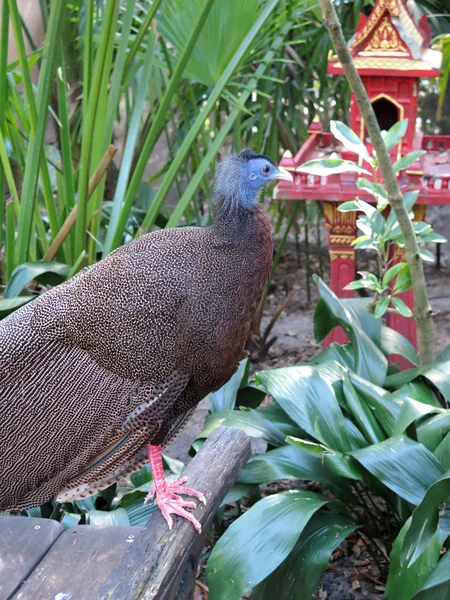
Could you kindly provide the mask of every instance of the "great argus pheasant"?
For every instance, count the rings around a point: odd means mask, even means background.
[[[61,502],[72,501],[100,491],[150,461],[154,483],[148,497],[156,496],[156,501],[171,528],[173,514],[190,520],[198,530],[201,526],[188,509],[196,506],[181,497],[188,494],[204,502],[203,494],[184,486],[185,478],[169,484],[164,478],[161,451],[181,429],[200,400],[226,383],[245,354],[244,349],[253,316],[273,263],[270,225],[262,207],[256,202],[258,191],[274,178],[292,180],[290,173],[276,166],[269,158],[247,151],[229,156],[219,163],[216,174],[214,223],[209,227],[183,227],[152,232],[112,252],[108,257],[47,292],[0,322],[0,510],[27,509],[55,498]]]

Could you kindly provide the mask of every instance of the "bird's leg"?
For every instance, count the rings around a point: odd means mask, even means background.
[[[162,455],[162,447],[159,445],[154,445],[148,444],[147,451],[153,478],[153,483],[147,496],[145,502],[152,499],[156,494],[156,503],[159,507],[163,516],[172,530],[173,523],[172,514],[178,515],[186,519],[192,523],[198,532],[202,531],[199,521],[185,508],[196,508],[195,502],[184,501],[179,494],[194,496],[206,505],[206,501],[204,495],[196,490],[181,485],[187,481],[187,477],[182,477],[171,483],[166,481],[163,468]]]

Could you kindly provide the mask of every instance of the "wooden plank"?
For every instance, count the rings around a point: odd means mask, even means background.
[[[61,524],[55,521],[43,519],[4,516],[0,518],[0,600],[5,600],[9,599],[29,575],[58,537],[63,531]]]
[[[222,427],[214,431],[185,470],[185,475],[189,477],[188,485],[204,493],[207,501],[206,507],[200,502],[193,513],[202,525],[203,535],[198,535],[191,523],[176,517],[173,529],[169,530],[167,524],[159,511],[154,513],[136,541],[127,551],[101,590],[97,598],[104,600],[186,600],[192,598],[197,564],[209,523],[224,497],[231,487],[250,456],[250,441],[246,434],[239,429]]]
[[[138,527],[99,527],[82,525],[64,531],[58,538],[49,551],[17,593],[13,596],[13,600],[90,600],[95,597],[101,585],[108,577],[130,545],[134,543],[142,529]]]

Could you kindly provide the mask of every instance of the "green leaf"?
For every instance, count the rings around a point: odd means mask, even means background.
[[[231,489],[226,495],[221,503],[220,507],[230,504],[239,500],[243,497],[251,494],[255,487],[252,485],[237,483]]]
[[[450,552],[447,551],[434,569],[430,569],[429,574],[425,577],[418,593],[414,596],[413,600],[447,600],[450,596]]]
[[[319,288],[319,293],[334,317],[335,323],[341,325],[346,332],[350,339],[355,352],[356,360],[356,370],[359,375],[366,379],[380,385],[383,384],[387,369],[387,361],[381,352],[364,330],[358,318],[346,306],[325,284],[319,277],[314,276],[314,280],[317,284]],[[318,322],[317,313],[319,305],[314,318],[314,331],[317,341],[321,341],[323,332],[317,328]]]
[[[384,142],[388,150],[399,143],[402,138],[405,134],[407,129],[408,123],[408,118],[403,120],[399,121],[392,126],[384,137]]]
[[[406,291],[410,289],[412,285],[412,281],[411,276],[409,265],[403,269],[398,275],[395,281],[393,293],[398,294]]]
[[[394,543],[390,558],[390,562],[389,573],[384,598],[386,600],[408,600],[412,598],[416,592],[420,590],[422,586],[436,565],[438,560],[442,544],[439,539],[435,537],[425,551],[414,564],[409,569],[405,563],[401,564],[400,553],[404,540],[406,534],[410,526],[411,518],[404,525],[397,537]],[[428,596],[420,600],[432,600]]]
[[[392,435],[395,425],[401,410],[402,402],[399,402],[392,394],[380,387],[375,385],[353,373],[349,373],[349,377],[352,384],[355,388],[360,398],[365,401],[388,436]]]
[[[62,526],[66,529],[69,529],[79,525],[81,519],[83,515],[82,514],[70,513],[65,513],[63,517],[60,522]]]
[[[239,476],[238,481],[245,484],[258,484],[283,479],[298,479],[322,482],[338,497],[344,495],[348,499],[351,495],[348,489],[337,476],[323,465],[321,457],[305,451],[301,448],[297,447],[296,438],[289,438],[292,445],[284,446],[253,457],[249,461]]]
[[[441,542],[444,542],[449,532],[439,530],[439,511],[442,503],[446,502],[450,496],[450,477],[444,476],[429,487],[420,503],[415,509],[412,514],[410,526],[406,532],[400,553],[400,560],[401,564],[405,563],[408,568],[412,566],[435,536],[441,537]]]
[[[435,259],[433,255],[430,251],[423,248],[419,248],[419,254],[423,261],[434,263],[435,261]]]
[[[297,168],[296,171],[321,176],[327,176],[347,172],[352,172],[370,174],[367,170],[359,166],[355,162],[339,159],[333,159],[315,159],[307,162]]]
[[[38,296],[33,295],[29,296],[19,296],[11,298],[0,299],[0,313],[9,313],[13,311],[27,303],[36,298]]]
[[[343,415],[336,398],[332,385],[326,380],[321,372],[321,366],[314,367],[305,365],[275,369],[258,373],[256,377],[258,382],[263,386],[266,392],[270,394],[290,417],[307,433],[330,448],[342,451],[350,450],[350,443]]]
[[[342,122],[331,120],[330,123],[330,131],[338,141],[340,141],[347,149],[361,157],[371,165],[373,164],[373,161],[364,145],[357,135],[346,125]]]
[[[428,419],[424,420],[418,424],[416,429],[418,440],[427,447],[430,451],[434,452],[439,445],[450,430],[450,411],[446,409],[443,413],[435,415]]]
[[[426,151],[420,150],[415,150],[403,156],[394,163],[393,166],[394,172],[396,173],[407,168],[421,156],[426,153]]]
[[[416,350],[409,340],[396,331],[386,326],[382,326],[379,342],[379,345],[383,353],[387,356],[397,354],[404,356],[407,360],[415,366],[419,366],[419,358]]]
[[[118,508],[112,511],[106,511],[92,510],[86,513],[86,523],[92,525],[101,527],[112,526],[129,526],[130,524],[127,512],[124,508]]]
[[[242,0],[238,2],[215,2],[198,37],[197,41],[189,57],[185,70],[184,77],[192,79],[206,86],[214,86],[219,80],[229,63],[251,29],[260,13],[260,5],[258,0]],[[180,55],[187,44],[190,33],[195,27],[202,4],[202,0],[192,0],[187,3],[183,0],[165,0],[159,13],[158,28],[164,39],[172,44]]]
[[[402,399],[403,401],[407,398],[410,398],[416,401],[439,408],[443,408],[442,407],[439,401],[429,385],[424,381],[415,381],[404,385],[395,391],[392,395],[396,398]]]
[[[211,599],[239,600],[243,594],[256,586],[275,570],[289,555],[311,517],[329,501],[311,492],[293,490],[267,497],[256,503],[236,521],[232,523],[225,533],[216,544],[208,561],[206,572]]]
[[[386,295],[388,296],[383,296],[377,303],[375,308],[375,312],[374,314],[376,318],[381,318],[386,312],[389,306],[391,299],[391,295]]]
[[[392,302],[395,307],[401,315],[405,317],[410,318],[414,315],[413,314],[410,308],[406,305],[404,301],[399,298],[394,296],[393,298],[392,296]]]
[[[374,444],[382,441],[385,437],[384,433],[378,423],[372,411],[366,403],[360,399],[355,389],[347,376],[344,377],[343,389],[347,407],[355,422],[369,443]]]
[[[417,505],[422,501],[429,487],[433,484],[444,474],[439,462],[431,452],[424,446],[404,436],[399,436],[351,453],[354,458],[387,487],[407,501]]]
[[[237,393],[245,374],[247,366],[248,359],[245,359],[240,362],[237,370],[228,382],[217,391],[209,394],[206,398],[210,412],[217,412],[227,410],[232,410],[235,408]]]
[[[203,430],[197,439],[202,439],[206,438],[218,427],[222,426],[237,427],[243,430],[251,437],[262,438],[272,445],[277,446],[284,445],[286,435],[299,435],[299,430],[291,421],[288,416],[282,412],[282,416],[277,419],[271,414],[261,408],[256,409],[236,410],[218,412],[208,416]],[[287,424],[289,433],[285,428]]]
[[[394,430],[393,435],[395,436],[403,434],[409,426],[411,424],[425,415],[443,410],[426,403],[419,402],[410,398],[406,398],[403,403],[403,405]]]
[[[38,261],[36,262],[25,262],[14,269],[4,293],[4,298],[12,298],[19,295],[27,284],[36,279],[40,279],[45,275],[54,277],[50,280],[54,283],[62,283],[70,271],[70,266],[63,264],[51,262]]]
[[[392,279],[407,267],[409,265],[405,262],[401,262],[396,264],[395,264],[387,270],[387,271],[384,275],[382,281],[382,286],[386,286],[390,283]]]
[[[352,532],[356,530],[357,526],[344,516],[330,512],[317,512],[311,518],[290,554],[273,573],[254,589],[252,593],[252,600],[308,600],[313,596],[319,585],[328,562],[332,553]]]

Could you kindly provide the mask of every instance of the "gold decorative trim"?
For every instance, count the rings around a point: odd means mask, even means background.
[[[424,173],[424,171],[422,170],[406,170],[406,174],[411,175],[423,175]]]
[[[436,70],[436,68],[422,60],[417,60],[405,58],[375,57],[368,58],[360,56],[354,57],[354,62],[357,69],[395,70],[408,71],[418,70],[431,72]],[[333,63],[335,67],[342,67],[340,60]]]
[[[330,234],[329,237],[329,242],[331,245],[344,246],[350,246],[354,240],[356,236],[352,233],[351,235],[338,235]]]
[[[330,261],[334,261],[340,258],[340,259],[345,260],[350,260],[354,261],[355,259],[355,251],[353,250],[347,250],[337,251],[331,250],[329,251]]]

